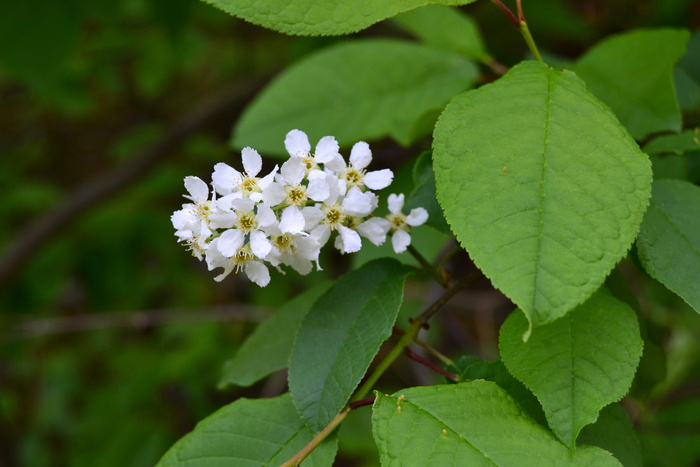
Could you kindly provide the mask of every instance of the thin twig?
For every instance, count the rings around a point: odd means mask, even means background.
[[[455,382],[459,382],[459,376],[444,369],[438,366],[427,360],[421,356],[412,351],[409,347],[404,348],[404,352],[408,357],[417,362],[436,372],[449,379]]]

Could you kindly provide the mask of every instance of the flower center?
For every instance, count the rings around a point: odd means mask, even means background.
[[[400,214],[390,214],[387,218],[390,222],[392,230],[406,230],[407,225],[405,221],[405,216]]]
[[[246,176],[241,182],[240,186],[240,190],[245,193],[248,194],[258,191],[257,177],[250,177]]]
[[[292,237],[289,233],[285,233],[274,238],[272,242],[275,247],[286,252],[293,254],[297,249]]]
[[[248,233],[257,228],[257,222],[253,213],[239,213],[238,218],[236,222],[236,227],[245,233]]]
[[[346,170],[344,177],[348,184],[352,186],[358,186],[362,185],[364,174],[360,171],[356,169],[351,167]]]
[[[324,223],[329,227],[334,230],[341,225],[344,220],[345,216],[340,209],[337,204],[336,205],[330,206],[324,208]]]
[[[303,186],[294,186],[290,187],[287,187],[287,202],[292,205],[296,205],[298,206],[302,205],[306,202],[307,198],[306,193],[306,188]]]

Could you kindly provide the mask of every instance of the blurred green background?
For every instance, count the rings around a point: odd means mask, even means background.
[[[306,276],[274,274],[271,285],[261,290],[242,277],[231,276],[221,284],[175,241],[169,215],[183,203],[183,177],[195,174],[208,181],[214,164],[223,161],[240,168],[238,154],[226,145],[237,116],[270,79],[298,58],[344,38],[289,37],[237,20],[198,0],[29,0],[0,2],[0,294],[0,466],[150,466],[196,422],[237,397],[270,397],[286,390],[283,373],[251,388],[215,390],[222,367],[258,321],[299,291],[322,278],[335,277],[351,265],[352,259],[332,254],[324,259],[325,270]],[[638,272],[632,257],[624,267],[657,349],[646,353],[638,394],[626,408],[636,414],[645,455],[651,465],[692,465],[700,456],[699,318],[682,301]],[[700,2],[688,0],[525,0],[528,22],[541,50],[563,61],[574,58],[604,36],[638,27],[673,26],[696,28],[700,23]],[[513,306],[485,283],[449,310],[447,324],[433,330],[451,356],[467,353],[495,359],[497,329]],[[483,0],[462,9],[476,19],[492,54],[508,66],[526,57],[526,46],[506,18],[490,3]],[[342,432],[340,465],[375,465],[366,413],[352,415]],[[407,149],[385,140],[374,143],[376,159],[400,172],[411,173],[404,156],[418,154],[426,142]],[[387,375],[397,387],[421,383],[432,377],[408,364]],[[417,309],[431,293],[424,283],[410,282],[407,308]],[[388,21],[357,35],[408,37]],[[683,103],[687,127],[699,124],[699,95]],[[668,360],[669,378],[662,371]],[[425,245],[435,240],[427,233]]]

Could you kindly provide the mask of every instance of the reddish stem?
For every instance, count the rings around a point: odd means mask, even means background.
[[[449,372],[442,368],[435,365],[412,351],[407,347],[404,350],[404,351],[408,357],[440,374],[453,381],[458,382],[460,378],[456,374]]]

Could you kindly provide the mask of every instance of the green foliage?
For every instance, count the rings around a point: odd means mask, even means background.
[[[680,296],[697,311],[700,312],[700,251],[698,247],[700,243],[700,188],[686,181],[661,180],[654,183],[652,190],[652,200],[641,227],[637,243],[640,259],[648,273]]]
[[[627,305],[611,296],[607,290],[602,289],[581,305],[559,320],[533,330],[528,341],[524,342],[522,336],[527,332],[528,324],[524,316],[517,312],[511,314],[502,327],[499,341],[502,358],[508,370],[537,396],[543,407],[550,426],[559,439],[569,447],[573,447],[581,428],[595,421],[601,408],[610,403],[619,400],[628,391],[641,356],[643,347],[636,315]]]
[[[389,337],[403,300],[403,286],[405,278],[411,270],[392,259],[386,258],[369,262],[336,281],[331,288],[316,301],[302,322],[298,332],[289,362],[289,386],[294,403],[306,422],[314,432],[320,431],[338,414],[362,378],[383,341]]]
[[[353,33],[398,13],[431,3],[440,3],[446,5],[456,5],[470,3],[475,0],[444,0],[440,1],[424,0],[384,0],[380,2],[367,2],[362,0],[204,0],[231,14],[242,18],[252,23],[273,29],[283,33],[301,35],[333,35]]]
[[[583,82],[570,72],[555,71],[540,63],[526,62],[516,66],[495,83],[455,97],[444,111],[435,129],[434,156],[438,198],[455,235],[477,265],[499,289],[525,311],[532,327],[556,320],[591,295],[629,248],[637,232],[649,196],[651,173],[648,160],[606,107],[587,91]]]
[[[406,202],[406,209],[410,210],[417,207],[423,207],[428,211],[429,217],[426,224],[445,234],[451,235],[451,231],[444,217],[436,198],[435,177],[432,166],[432,154],[429,152],[424,152],[417,160],[414,166],[414,188]]]
[[[648,154],[656,154],[673,153],[678,155],[682,155],[686,152],[700,149],[699,129],[695,129],[686,131],[678,134],[663,135],[653,139],[642,148]]]
[[[639,442],[634,432],[634,428],[622,406],[615,403],[605,407],[601,410],[595,423],[582,428],[578,439],[578,443],[598,446],[610,452],[626,467],[639,467],[643,465]]]
[[[187,466],[228,466],[232,465],[249,466],[277,466],[292,456],[312,439],[313,434],[296,413],[289,393],[276,398],[256,400],[240,399],[199,422],[195,430],[176,443],[162,458],[156,467]],[[337,439],[328,439],[312,453],[305,465],[314,466],[326,466],[331,464],[337,449]]]
[[[289,301],[283,306],[271,317],[263,322],[244,343],[232,359],[226,362],[219,385],[221,389],[231,385],[244,386],[249,386],[272,373],[286,367],[294,343],[295,331],[313,304],[329,287],[330,283],[324,282],[310,289]]]
[[[373,433],[379,449],[382,465],[402,465],[406,458],[416,465],[434,466],[493,465],[521,465],[525,459],[536,465],[609,466],[620,465],[609,453],[599,448],[587,446],[579,446],[574,453],[561,444],[544,428],[524,415],[517,404],[496,384],[484,380],[453,385],[421,387],[402,390],[391,396],[378,393],[373,409]]]
[[[657,30],[636,31],[608,38],[591,49],[575,64],[574,69],[586,82],[591,92],[611,107],[617,116],[634,138],[641,139],[656,132],[681,130],[681,117],[675,95],[673,80],[673,67],[684,54],[685,46],[690,34],[684,30],[660,29]],[[654,67],[649,67],[650,62],[654,63]]]
[[[440,51],[421,45],[383,39],[341,43],[323,50],[295,64],[278,77],[247,109],[235,127],[232,143],[235,147],[251,146],[266,154],[284,155],[284,134],[295,128],[303,128],[313,143],[326,135],[334,135],[342,147],[359,141],[391,136],[402,144],[409,144],[425,134],[411,134],[416,122],[427,112],[441,109],[454,94],[469,88],[475,81],[477,70],[471,61],[452,52]]]

